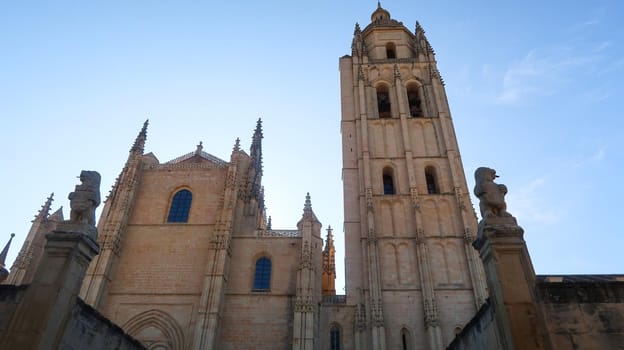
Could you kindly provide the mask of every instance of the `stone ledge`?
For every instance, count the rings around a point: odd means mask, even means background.
[[[605,281],[601,282],[597,281],[573,282],[564,280],[561,282],[548,282],[541,275],[536,284],[536,290],[540,303],[566,304],[589,303],[624,303],[624,282],[620,281]]]

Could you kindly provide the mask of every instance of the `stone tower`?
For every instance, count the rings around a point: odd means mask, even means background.
[[[402,23],[391,18],[390,13],[379,5],[371,17],[371,23],[363,29],[356,23],[351,54],[340,58],[340,72],[342,111],[341,127],[343,150],[343,173],[347,304],[355,306],[355,348],[362,349],[446,348],[455,335],[472,317],[486,298],[482,268],[472,246],[477,225],[476,217],[472,208],[443,83],[436,65],[434,53],[418,21],[412,34]]]

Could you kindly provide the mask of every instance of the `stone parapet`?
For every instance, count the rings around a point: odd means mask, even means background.
[[[80,287],[89,263],[98,252],[100,248],[92,237],[97,237],[97,230],[89,224],[80,224],[73,222],[60,223],[56,231],[46,235],[47,242],[42,259],[32,283],[25,292],[21,303],[17,309],[4,336],[0,341],[0,348],[13,349],[50,349],[58,346],[64,332],[64,328],[77,301]]]
[[[509,216],[487,218],[479,224],[478,238],[473,245],[479,252],[484,265],[491,300],[494,312],[502,349],[549,349],[543,319],[538,306],[535,291],[535,274],[523,236],[524,230],[516,224],[515,218]]]

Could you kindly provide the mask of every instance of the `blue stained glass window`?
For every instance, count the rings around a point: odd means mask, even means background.
[[[180,223],[187,222],[191,205],[192,199],[192,193],[185,189],[184,189],[177,192],[174,196],[171,205],[168,217],[167,222],[176,222]]]
[[[257,260],[256,264],[253,288],[255,290],[270,290],[271,265],[271,261],[268,257],[264,257]]]

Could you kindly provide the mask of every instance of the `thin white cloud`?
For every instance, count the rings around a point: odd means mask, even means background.
[[[539,96],[549,96],[555,94],[562,85],[573,78],[576,70],[581,69],[587,65],[597,61],[600,57],[596,56],[573,56],[572,49],[563,47],[556,50],[552,53],[548,54],[535,50],[531,51],[522,59],[516,62],[512,63],[503,75],[502,82],[502,89],[497,98],[498,103],[511,104],[520,102],[532,97]]]
[[[590,154],[583,156],[575,161],[572,166],[574,168],[584,168],[584,167],[596,165],[600,163],[605,159],[606,155],[606,146],[601,146]]]
[[[583,99],[590,102],[595,103],[601,102],[609,98],[614,95],[613,94],[610,89],[599,87],[601,88],[595,88],[588,91],[583,94]]]
[[[599,71],[598,70],[598,75],[603,75],[610,74],[619,70],[622,70],[624,67],[624,57],[619,57],[621,58],[611,60],[610,62],[606,62],[603,66],[604,68]]]
[[[545,200],[542,190],[547,184],[547,180],[544,176],[533,180],[510,191],[507,197],[507,202],[509,210],[519,221],[528,221],[540,224],[553,224],[559,222],[562,216],[555,206],[549,205],[549,201]]]

